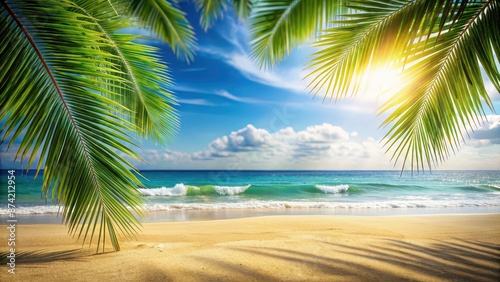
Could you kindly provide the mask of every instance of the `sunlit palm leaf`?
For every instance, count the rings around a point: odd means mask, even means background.
[[[109,1],[55,1],[1,1],[0,12],[0,95],[1,108],[0,119],[5,122],[2,131],[2,141],[9,140],[9,147],[17,138],[22,138],[17,154],[22,159],[29,155],[28,168],[39,154],[38,170],[43,168],[43,189],[61,204],[64,221],[69,225],[71,233],[91,240],[97,232],[98,247],[106,238],[110,239],[114,249],[119,250],[118,236],[129,236],[135,233],[139,224],[134,214],[142,214],[140,207],[142,201],[136,187],[140,182],[132,171],[132,167],[124,157],[140,158],[131,148],[135,147],[131,131],[153,136],[170,132],[169,125],[152,134],[152,126],[161,121],[174,121],[171,109],[162,107],[172,101],[159,85],[159,79],[168,78],[156,59],[150,56],[154,50],[139,44],[127,42],[135,37],[113,34],[117,30],[127,27],[126,22],[116,16],[116,7],[110,10]],[[159,115],[166,112],[168,118],[162,119]],[[154,93],[167,95],[156,99]]]
[[[228,0],[194,0],[197,9],[201,11],[200,24],[205,31],[212,26],[214,21],[223,16],[223,12],[227,9],[229,2]]]
[[[196,7],[201,13],[200,20],[200,24],[205,31],[209,29],[213,24],[214,22],[223,17],[224,13],[231,4],[233,5],[233,8],[238,17],[243,20],[248,18],[252,10],[253,4],[256,0],[194,0]]]
[[[192,60],[195,43],[194,31],[186,18],[185,13],[165,0],[109,0],[117,6],[124,4],[128,5],[130,13],[136,17],[140,24],[140,26],[144,26],[151,29],[157,36],[169,44],[174,52],[179,55],[183,55],[188,60]]]
[[[393,125],[386,136],[389,151],[394,149],[394,160],[402,159],[403,166],[409,162],[413,171],[438,164],[449,155],[449,150],[457,150],[464,129],[471,129],[477,115],[483,114],[481,100],[492,106],[482,80],[479,62],[487,71],[488,75],[497,87],[499,79],[494,57],[498,58],[498,41],[494,41],[499,35],[498,15],[498,4],[493,2],[483,3],[465,3],[461,1],[364,1],[351,1],[352,13],[345,15],[343,20],[335,22],[337,26],[328,30],[315,45],[322,48],[309,65],[315,69],[311,74],[313,91],[325,90],[326,94],[336,98],[357,94],[364,81],[363,73],[387,67],[403,70],[400,91],[382,108],[382,112],[398,107],[382,125]]]
[[[250,15],[251,12],[253,8],[254,2],[256,2],[259,0],[234,0],[233,2],[234,9],[239,18],[243,20],[247,19]]]
[[[410,163],[412,169],[422,169],[438,164],[448,157],[451,149],[454,153],[459,147],[465,131],[471,130],[481,122],[479,116],[484,115],[483,102],[492,109],[492,104],[486,89],[481,72],[481,67],[500,93],[500,73],[495,61],[500,57],[500,4],[497,0],[480,3],[468,3],[463,12],[451,15],[451,21],[445,24],[440,36],[430,38],[424,47],[415,42],[409,49],[418,49],[419,53],[408,58],[403,74],[408,82],[402,90],[380,110],[385,111],[396,108],[382,125],[392,125],[387,135],[388,149],[394,149],[394,159],[403,158],[403,164]]]
[[[322,89],[333,98],[338,99],[350,94],[352,95],[359,91],[359,87],[364,81],[363,73],[389,65],[394,68],[402,67],[405,61],[403,56],[409,56],[408,47],[414,39],[427,39],[429,22],[436,23],[436,19],[442,10],[433,8],[440,7],[435,1],[421,1],[417,3],[413,1],[398,1],[391,0],[383,2],[375,1],[352,1],[345,6],[352,12],[341,16],[339,20],[331,22],[336,26],[325,30],[325,34],[321,36],[314,46],[322,49],[314,54],[314,58],[307,66],[314,69],[308,76],[312,77],[311,90],[316,93]]]
[[[483,112],[483,102],[492,107],[491,101],[486,91],[481,73],[482,68],[499,92],[500,80],[497,64],[500,47],[500,10],[498,1],[433,1],[429,0],[403,1],[390,0],[382,1],[359,0],[355,1],[342,1],[343,8],[349,10],[336,20],[329,22],[333,26],[323,30],[327,22],[305,24],[304,19],[335,18],[335,9],[325,11],[315,8],[301,8],[300,13],[292,14],[299,4],[314,5],[312,1],[262,1],[257,7],[252,23],[254,56],[261,65],[277,63],[292,48],[308,38],[318,39],[314,45],[320,49],[308,65],[313,70],[309,76],[312,80],[310,86],[314,94],[324,90],[325,98],[336,99],[358,93],[366,82],[366,74],[387,67],[401,71],[402,82],[398,86],[399,92],[381,108],[382,112],[394,110],[382,126],[392,126],[386,136],[388,151],[393,151],[393,160],[402,160],[403,165],[410,163],[412,169],[421,169],[438,164],[459,147],[463,132],[473,126]],[[308,18],[300,15],[308,10]]]
[[[289,54],[292,49],[299,44],[303,43],[317,35],[325,27],[329,21],[333,20],[340,10],[339,1],[333,0],[284,0],[280,1],[272,0],[261,0],[254,5],[252,15],[250,19],[250,32],[253,39],[252,44],[252,55],[261,67],[269,67],[281,61],[284,56]]]
[[[171,78],[167,75],[165,66],[156,55],[158,50],[156,48],[133,42],[138,36],[115,32],[128,23],[126,18],[113,14],[113,10],[123,11],[123,7],[116,4],[112,7],[105,1],[99,4],[86,1],[79,1],[82,13],[89,15],[93,21],[96,31],[102,32],[104,36],[101,40],[105,47],[100,47],[105,51],[113,55],[108,63],[114,66],[115,75],[120,76],[120,80],[110,85],[115,86],[110,90],[120,95],[113,95],[109,97],[129,109],[132,113],[129,120],[139,128],[139,137],[144,137],[152,139],[162,145],[166,145],[178,127],[178,120],[172,105],[175,104],[172,94],[163,86],[171,84]],[[110,87],[109,83],[102,87]]]

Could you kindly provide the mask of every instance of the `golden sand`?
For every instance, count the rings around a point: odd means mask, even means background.
[[[8,267],[4,263],[0,270],[0,281],[401,281],[500,281],[500,214],[466,215],[375,216],[277,216],[194,222],[146,223],[141,234],[133,241],[123,241],[121,251],[95,254],[95,248],[81,248],[81,243],[68,236],[65,226],[49,224],[19,225],[16,230],[16,275],[7,273]],[[8,235],[4,224],[1,233],[4,243]],[[4,262],[7,248],[5,242],[1,250]]]

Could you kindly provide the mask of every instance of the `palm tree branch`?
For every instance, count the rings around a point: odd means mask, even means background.
[[[282,1],[262,0],[255,3],[253,9],[253,14],[250,20],[250,30],[252,39],[252,57],[259,63],[260,67],[271,67],[282,59],[295,46],[317,36],[324,27],[337,15],[338,11],[342,9],[341,1],[325,0],[290,0]]]
[[[112,60],[120,72],[124,72],[123,83],[118,84],[118,90],[122,95],[111,95],[111,98],[122,104],[132,111],[131,120],[137,127],[140,137],[150,138],[163,145],[167,144],[176,131],[178,123],[176,112],[170,104],[175,104],[175,98],[163,86],[171,81],[164,65],[157,59],[153,48],[133,41],[138,36],[115,32],[117,27],[109,22],[116,22],[121,17],[102,13],[94,5],[86,7],[78,7],[89,17],[99,30],[104,34],[106,44],[112,47],[104,50],[117,55],[117,59]],[[144,66],[136,67],[136,65],[145,63],[145,55],[149,55],[148,72],[143,71]],[[121,11],[127,9],[117,4],[117,9]],[[133,91],[127,91],[130,83]],[[141,50],[140,55],[136,50]],[[111,17],[115,20],[110,21]]]
[[[435,95],[434,90],[447,77],[447,73],[449,69],[449,65],[455,63],[454,56],[458,48],[459,48],[463,45],[459,44],[465,39],[469,39],[465,35],[472,25],[477,19],[480,16],[479,13],[484,13],[485,9],[491,2],[487,2],[481,9],[478,14],[474,15],[474,17],[468,21],[466,25],[457,37],[453,39],[453,42],[449,48],[450,50],[445,53],[444,58],[441,58],[436,71],[431,80],[430,78],[431,83],[427,85],[423,96],[419,96],[423,99],[424,106],[421,107],[418,112],[419,113],[418,117],[422,118],[422,114],[426,111],[425,110],[428,100]],[[386,111],[394,105],[394,103],[390,103],[381,108],[381,112]],[[393,120],[388,120],[382,124],[385,125]],[[391,132],[390,130],[386,136]]]
[[[132,83],[134,90],[135,88],[135,93],[140,100],[142,105],[147,109],[147,105],[144,100],[142,92],[136,77],[133,72],[131,67],[128,61],[125,57],[122,51],[119,47],[117,43],[113,39],[110,34],[100,23],[96,18],[95,20],[93,15],[87,10],[83,6],[78,6],[79,9],[90,18],[94,19],[95,24],[105,37],[107,41],[111,44],[111,46],[121,59],[120,61],[124,66],[129,78]],[[108,1],[114,10],[116,10],[112,3]],[[139,127],[138,130],[145,130]]]
[[[387,133],[383,139],[389,138],[385,145],[389,145],[387,152],[403,137],[414,141],[409,144],[400,143],[393,156],[397,160],[407,146],[424,148],[425,158],[421,155],[412,154],[412,165],[415,163],[423,169],[423,160],[427,159],[427,166],[431,168],[431,159],[435,165],[441,162],[448,156],[447,143],[453,151],[460,146],[459,138],[465,141],[461,132],[461,128],[473,128],[472,123],[477,124],[472,118],[477,114],[484,114],[477,92],[491,108],[491,103],[487,94],[481,88],[473,89],[464,88],[463,82],[456,82],[449,77],[456,70],[463,70],[460,76],[471,77],[481,77],[476,59],[469,59],[463,54],[479,54],[483,52],[472,49],[474,37],[470,35],[477,25],[492,2],[489,1],[473,13],[469,12],[472,16],[466,23],[462,23],[460,32],[454,37],[447,39],[449,32],[436,37],[436,46],[428,47],[427,51],[422,51],[424,60],[428,61],[439,62],[425,79],[428,83],[419,91],[415,89],[414,84],[409,84],[407,91],[411,90],[418,99],[420,103],[415,103],[410,100],[402,100],[405,98],[397,98],[380,109],[383,112],[402,102],[398,110],[394,112],[383,122],[383,126],[396,122]],[[455,95],[460,95],[461,99],[451,97],[450,87],[455,88]],[[456,28],[459,19],[453,19],[450,28]],[[461,63],[467,62],[468,70],[462,69]],[[404,116],[400,116],[404,109],[408,109]],[[481,85],[481,81],[475,81],[474,84]],[[403,162],[403,169],[406,162],[406,156]],[[471,94],[461,96],[462,92]],[[470,76],[469,71],[473,71],[473,76]],[[418,108],[416,113],[411,108]],[[460,13],[461,17],[468,12]],[[429,120],[434,121],[426,125]],[[460,50],[466,50],[460,54]],[[441,109],[436,107],[447,107]],[[440,40],[443,36],[446,39]],[[414,62],[415,66],[420,65]],[[421,137],[425,137],[422,142]],[[446,44],[444,48],[442,44]]]
[[[21,47],[1,50],[0,54],[9,67],[0,71],[1,76],[8,78],[0,84],[2,95],[2,108],[1,118],[7,118],[3,140],[13,130],[16,137],[25,127],[29,129],[22,141],[18,152],[32,148],[32,159],[39,147],[43,145],[40,157],[39,168],[43,159],[49,164],[45,167],[43,188],[48,194],[48,187],[52,186],[52,196],[57,195],[60,203],[64,204],[63,217],[68,224],[72,233],[79,224],[93,225],[101,224],[100,230],[105,232],[107,226],[114,249],[119,249],[114,224],[126,235],[134,229],[138,222],[123,204],[127,202],[134,211],[139,212],[139,208],[135,205],[141,200],[133,185],[139,182],[127,168],[130,164],[110,149],[115,148],[130,156],[137,156],[129,149],[118,142],[131,143],[124,130],[134,129],[126,121],[113,115],[117,109],[127,113],[122,106],[100,95],[100,91],[109,91],[94,83],[92,79],[86,77],[87,73],[99,76],[98,80],[103,81],[109,79],[122,80],[109,72],[91,72],[98,69],[113,70],[109,65],[104,65],[100,57],[110,59],[110,55],[94,48],[103,45],[93,39],[102,36],[82,27],[87,24],[80,19],[84,15],[70,12],[73,2],[65,1],[62,5],[66,10],[54,10],[57,14],[45,28],[36,24],[36,16],[31,15],[42,9],[56,9],[60,7],[51,6],[41,7],[37,1],[32,1],[16,8],[23,13],[22,19],[29,19],[37,38],[44,42],[55,41],[59,38],[66,38],[65,46],[53,45],[51,52],[58,55],[50,57],[50,62],[42,55],[42,50],[36,43],[37,53],[32,46],[36,41],[23,23],[24,30],[19,26],[22,17],[16,17],[18,22],[9,16],[17,26],[17,30],[9,23],[2,25],[2,40],[9,39],[13,46]],[[81,28],[79,34],[56,22],[68,15],[75,27]],[[12,69],[13,63],[27,71],[26,77],[17,75]],[[102,237],[104,243],[105,233],[100,232],[98,246]],[[78,42],[82,47],[72,48],[71,44]],[[78,74],[78,63],[82,63],[82,72]],[[6,8],[5,1],[1,1],[2,7]],[[12,110],[4,112],[4,106]],[[75,58],[80,58],[79,62],[73,62]],[[100,134],[94,134],[95,130],[100,130]],[[47,75],[47,70],[51,71],[51,76]],[[8,92],[13,96],[3,95]],[[2,17],[2,21],[6,21],[6,17]]]
[[[21,21],[7,3],[6,0],[0,0],[2,4],[11,17],[16,23],[24,35],[31,45],[33,49],[36,53],[45,70],[51,81],[65,109],[67,114],[70,119],[73,126],[77,134],[81,144],[84,150],[86,159],[91,163],[86,147],[81,135],[69,108],[59,86],[59,85],[47,64],[37,45],[28,31]],[[99,189],[95,177],[95,172],[91,166],[95,187],[95,188]]]
[[[378,58],[377,65],[384,65],[393,58],[387,55],[395,48],[380,54],[381,46],[386,45],[397,46],[397,38],[388,38],[383,36],[388,27],[402,25],[400,17],[415,7],[413,2],[410,1],[401,6],[392,6],[389,2],[385,8],[377,13],[371,12],[370,16],[362,15],[364,21],[341,20],[331,22],[339,26],[325,30],[325,35],[320,36],[314,46],[319,47],[328,46],[327,48],[317,52],[312,56],[316,57],[306,66],[315,69],[305,77],[315,76],[308,85],[315,97],[327,83],[324,100],[329,93],[331,93],[331,99],[336,96],[335,101],[350,94],[354,95],[358,92],[360,84],[366,79],[363,75],[354,71],[365,70],[369,71],[370,67],[374,68],[372,62],[374,58]],[[406,21],[406,25],[411,29],[416,24]],[[360,17],[355,14],[348,14],[343,17]],[[346,6],[351,9],[360,8],[355,6]]]
[[[171,5],[170,3],[164,0],[134,0],[122,2],[125,0],[112,0],[113,2],[124,3],[128,4],[128,13],[136,17],[141,26],[145,26],[149,28],[163,40],[165,40],[171,47],[174,52],[178,55],[184,54],[184,58],[188,61],[192,60],[194,56],[193,51],[195,44],[194,32],[185,16],[185,13]]]
[[[223,12],[227,9],[228,0],[195,0],[197,10],[201,11],[200,24],[206,32],[212,25],[214,21],[223,16]]]
[[[245,20],[250,16],[254,3],[255,0],[233,0],[233,3],[234,9],[240,19]]]

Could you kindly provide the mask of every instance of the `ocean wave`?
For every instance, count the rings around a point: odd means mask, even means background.
[[[173,187],[149,188],[138,188],[141,194],[145,196],[176,196],[209,195],[228,195],[230,196],[239,194],[244,192],[252,185],[240,186],[216,186],[208,185],[199,187],[195,186],[187,185],[181,183],[176,185]]]
[[[349,185],[343,184],[341,185],[315,185],[316,188],[322,191],[326,194],[327,193],[332,193],[332,194],[348,192],[346,191],[349,189]]]
[[[39,206],[16,207],[16,215],[33,215],[52,214],[57,214],[59,211],[59,206],[57,205],[37,205]],[[12,213],[6,208],[0,208],[0,216],[10,215]],[[62,208],[61,206],[61,210],[62,212]]]
[[[468,186],[463,187],[459,187],[463,190],[474,191],[482,190],[485,191],[496,191],[500,190],[500,185],[495,183],[489,183],[487,184],[472,184]]]
[[[484,186],[490,187],[496,190],[500,190],[500,184],[488,184]]]
[[[146,210],[151,211],[200,210],[222,210],[245,209],[329,209],[333,210],[338,209],[345,210],[343,209],[361,210],[365,209],[370,210],[396,209],[441,208],[496,208],[500,207],[500,202],[496,196],[490,199],[474,200],[465,200],[461,199],[453,200],[426,200],[422,199],[406,200],[401,199],[384,201],[350,202],[304,201],[286,201],[264,200],[253,200],[238,202],[206,203],[201,202],[195,203],[147,203],[143,206]],[[59,206],[53,205],[39,206],[18,207],[15,214],[22,215],[56,214],[59,210]],[[0,208],[0,216],[7,216],[10,211],[6,208]]]
[[[158,188],[138,188],[139,191],[142,195],[147,196],[183,196],[187,195],[188,190],[188,186],[187,186],[182,183],[180,183],[171,188],[164,187]],[[199,189],[198,187],[194,186],[189,186],[195,189]]]
[[[252,185],[248,184],[250,185],[242,186],[214,186],[215,189],[218,194],[223,195],[236,195],[244,192]]]
[[[292,201],[269,201],[254,200],[236,203],[191,203],[161,204],[147,204],[146,209],[150,211],[188,210],[221,210],[244,209],[333,209],[351,209],[355,210],[362,209],[385,209],[408,208],[471,208],[480,207],[484,208],[493,207],[500,207],[500,203],[497,201],[429,201],[422,200],[418,201],[400,201],[370,202],[314,202]]]

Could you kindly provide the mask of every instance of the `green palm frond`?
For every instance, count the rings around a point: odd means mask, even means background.
[[[235,11],[239,18],[243,20],[247,19],[250,15],[254,5],[254,2],[257,2],[257,0],[233,0],[233,6]]]
[[[87,1],[81,1],[81,12],[89,16],[92,20],[97,32],[101,32],[104,36],[102,40],[106,47],[102,49],[113,55],[109,63],[117,68],[116,75],[120,76],[121,80],[114,83],[113,92],[118,94],[109,96],[134,113],[127,119],[138,127],[139,137],[152,139],[162,145],[166,145],[174,135],[179,125],[176,112],[171,106],[176,104],[172,95],[164,86],[171,83],[171,79],[166,71],[166,67],[159,59],[156,48],[133,42],[139,36],[115,32],[128,23],[122,16],[113,13],[110,9],[122,11],[124,6],[115,5],[111,8],[108,3],[103,2],[98,5]],[[102,12],[108,8],[107,14]]]
[[[227,9],[229,2],[228,0],[194,0],[197,10],[201,11],[200,24],[205,31],[209,29],[218,18],[222,18],[223,12]]]
[[[345,6],[351,13],[341,15],[341,20],[331,21],[335,26],[324,31],[324,35],[319,36],[313,46],[322,49],[313,55],[314,59],[307,66],[314,69],[309,75],[312,79],[310,86],[312,91],[317,94],[322,88],[327,94],[336,99],[357,93],[360,86],[364,81],[363,72],[370,72],[370,69],[375,69],[389,65],[393,68],[401,68],[404,62],[403,55],[408,56],[407,52],[409,44],[415,39],[427,39],[426,33],[428,23],[434,20],[441,13],[440,9],[433,10],[432,1],[421,1],[417,4],[413,1],[399,1],[389,0],[382,3],[378,1],[352,1]]]
[[[140,26],[144,26],[150,29],[161,39],[169,44],[176,55],[183,55],[186,60],[192,60],[194,56],[193,52],[195,44],[194,32],[183,11],[175,7],[166,0],[109,0],[116,6],[127,5],[129,13],[138,19]]]
[[[284,56],[289,54],[294,47],[311,39],[318,35],[323,28],[327,26],[327,23],[334,19],[341,9],[340,1],[332,0],[284,0],[280,1],[270,0],[261,0],[254,5],[252,15],[250,19],[250,32],[253,39],[252,43],[252,55],[261,67],[271,67],[282,60]]]
[[[128,20],[117,15],[120,5],[109,6],[110,1],[54,0],[0,1],[0,99],[1,107],[0,118],[4,123],[2,130],[2,142],[8,141],[9,148],[18,138],[22,139],[16,156],[22,160],[29,156],[27,166],[31,167],[37,155],[41,156],[36,170],[43,169],[43,190],[61,205],[63,220],[69,227],[69,232],[83,238],[84,243],[97,236],[97,249],[108,237],[115,250],[119,250],[119,236],[133,236],[140,226],[137,217],[142,215],[142,199],[136,188],[140,183],[131,165],[124,156],[134,159],[141,157],[132,150],[136,145],[132,133],[154,137],[158,140],[164,140],[163,134],[171,134],[176,124],[175,113],[170,106],[174,98],[159,84],[169,82],[167,73],[154,54],[154,49],[145,45],[129,42],[136,37],[115,32],[131,25]],[[172,125],[162,125],[163,121]]]
[[[320,49],[307,66],[312,70],[308,77],[313,81],[309,86],[313,94],[323,90],[326,98],[337,99],[358,93],[371,77],[366,75],[388,67],[400,73],[401,80],[397,88],[397,93],[381,108],[379,112],[392,112],[381,126],[392,126],[385,137],[387,150],[392,151],[394,161],[402,160],[403,168],[409,163],[412,170],[429,168],[440,163],[459,147],[464,133],[480,121],[484,104],[492,109],[492,104],[486,90],[481,73],[482,69],[500,93],[500,77],[497,64],[500,51],[500,10],[498,1],[392,0],[380,1],[366,0],[340,2],[345,11],[335,19],[335,9],[327,10],[302,8],[297,14],[292,14],[301,1],[262,1],[256,8],[252,23],[254,56],[261,65],[276,63],[292,48],[303,41],[296,38],[313,37],[315,47]],[[330,17],[332,21],[320,23],[298,24],[306,18],[299,14],[308,11],[309,18],[316,19]],[[309,6],[317,1],[306,1]],[[331,27],[324,28],[329,23]]]
[[[388,151],[393,150],[393,161],[402,160],[403,168],[409,162],[412,170],[430,168],[440,163],[449,156],[450,152],[458,149],[463,132],[472,128],[477,121],[477,116],[483,114],[482,101],[492,108],[490,99],[486,92],[480,70],[482,66],[494,84],[498,87],[499,76],[495,61],[498,56],[498,37],[500,33],[498,22],[498,4],[494,1],[485,2],[447,1],[352,1],[347,7],[353,11],[343,16],[341,20],[335,22],[336,26],[327,30],[315,45],[323,49],[316,53],[309,66],[315,70],[310,73],[312,90],[316,93],[322,89],[332,98],[339,98],[357,93],[369,77],[363,77],[363,72],[375,72],[380,68],[389,67],[401,71],[400,90],[380,110],[384,112],[396,108],[382,126],[392,126],[385,137]]]
[[[205,31],[206,31],[212,26],[214,22],[223,17],[224,13],[228,8],[232,4],[234,10],[236,14],[239,18],[244,20],[248,18],[252,10],[253,4],[256,0],[194,0],[196,7],[201,13],[200,20],[200,24]]]
[[[462,133],[481,123],[480,116],[484,116],[483,103],[494,110],[485,86],[481,72],[482,68],[500,93],[500,73],[496,61],[500,55],[500,3],[496,1],[468,3],[462,12],[451,15],[451,19],[444,26],[440,35],[432,37],[422,47],[418,42],[410,45],[409,50],[419,52],[407,59],[403,75],[407,82],[404,89],[382,108],[382,112],[394,109],[390,116],[383,122],[383,126],[392,125],[386,136],[389,150],[394,149],[393,159],[403,158],[403,165],[409,161],[412,171],[416,165],[417,170],[431,167],[439,164],[460,147],[460,141],[465,141]]]

